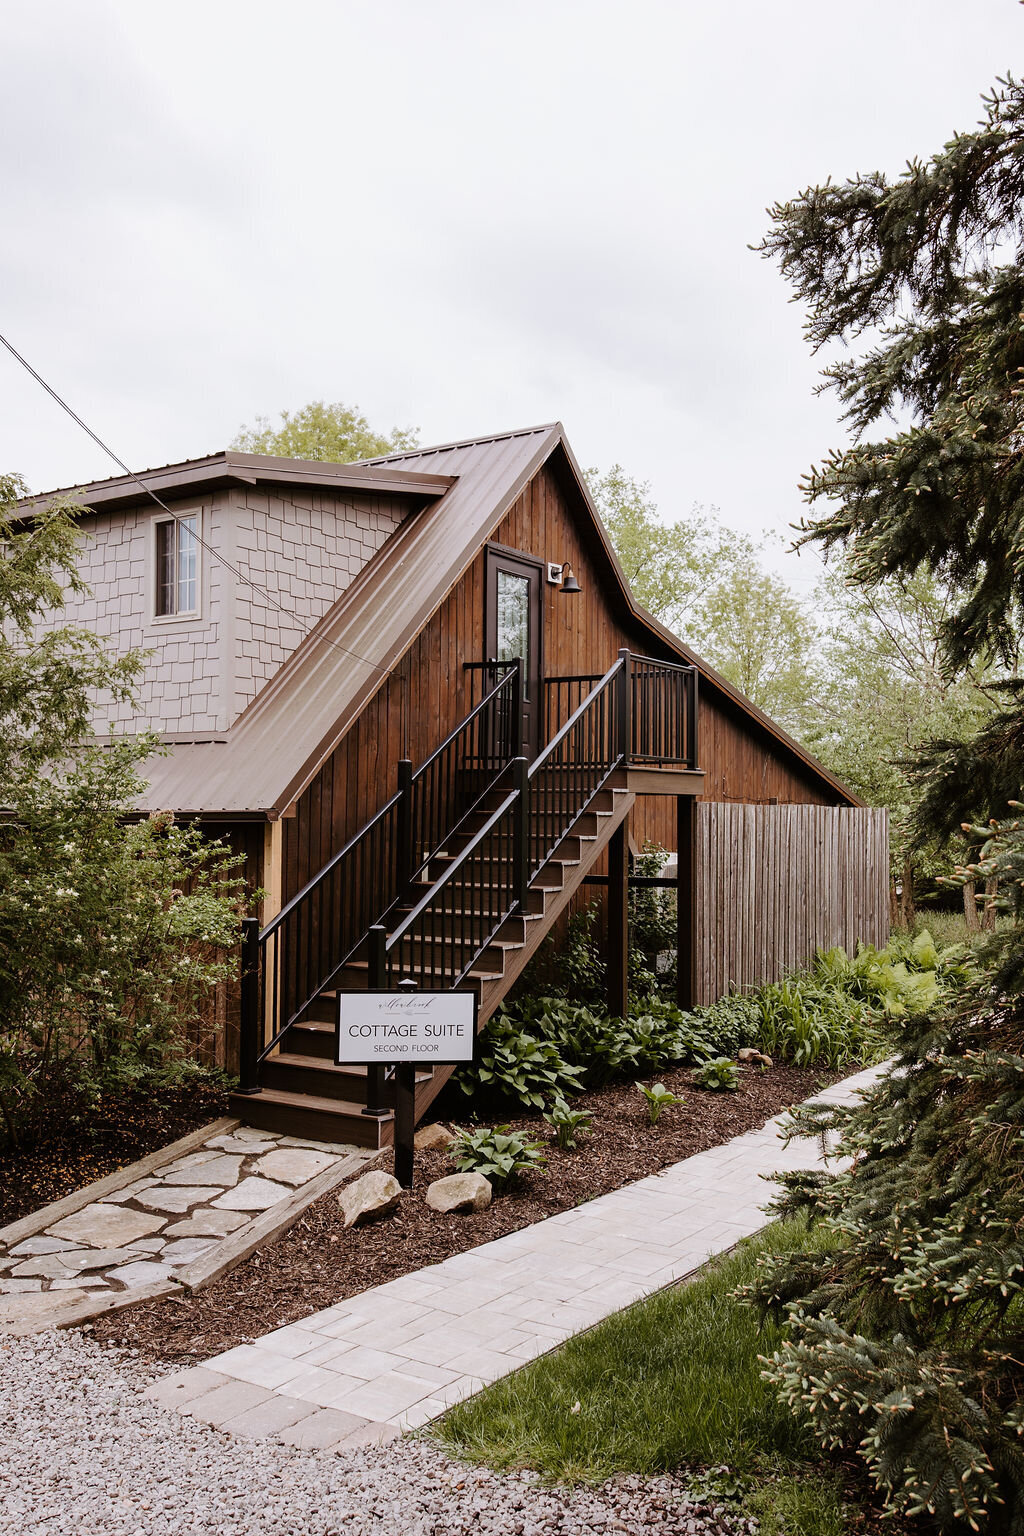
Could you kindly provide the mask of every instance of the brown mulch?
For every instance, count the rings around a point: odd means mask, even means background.
[[[380,1222],[345,1230],[335,1192],[315,1202],[286,1234],[203,1291],[179,1301],[148,1303],[97,1319],[93,1329],[99,1339],[132,1347],[155,1359],[196,1362],[373,1287],[573,1207],[764,1124],[772,1116],[846,1074],[776,1066],[765,1072],[745,1070],[739,1092],[711,1092],[694,1087],[686,1067],[659,1074],[669,1090],[685,1095],[685,1106],[667,1109],[653,1129],[647,1122],[645,1103],[633,1084],[616,1083],[576,1101],[593,1114],[593,1129],[574,1152],[560,1152],[540,1116],[517,1118],[511,1124],[549,1142],[547,1169],[528,1175],[481,1213],[445,1216],[429,1210],[423,1198],[428,1182],[454,1171],[446,1151],[417,1152],[415,1188],[403,1196],[396,1213]]]
[[[161,1087],[158,1097],[150,1086],[104,1093],[95,1104],[86,1106],[72,1096],[49,1105],[46,1121],[27,1148],[0,1150],[0,1227],[5,1225],[106,1176],[227,1113],[227,1089],[219,1079],[197,1079],[185,1085]]]

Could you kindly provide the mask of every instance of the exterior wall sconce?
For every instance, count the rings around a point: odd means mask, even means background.
[[[569,561],[561,563],[549,562],[547,566],[547,579],[549,584],[559,586],[565,594],[576,594],[582,590]]]

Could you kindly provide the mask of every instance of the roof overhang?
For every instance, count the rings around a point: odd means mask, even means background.
[[[93,510],[116,510],[151,501],[151,494],[163,499],[195,495],[232,486],[287,485],[357,491],[390,496],[403,495],[431,501],[443,495],[455,481],[454,476],[420,473],[371,464],[340,464],[245,454],[230,451],[142,472],[137,476],[120,476],[20,499],[17,509],[27,515],[59,499],[71,499]]]

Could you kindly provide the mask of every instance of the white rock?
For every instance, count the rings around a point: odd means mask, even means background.
[[[136,1211],[95,1203],[60,1220],[48,1229],[50,1235],[75,1239],[83,1246],[97,1249],[130,1246],[135,1239],[150,1235],[163,1227],[165,1218]]]
[[[234,1188],[228,1190],[210,1203],[216,1209],[241,1211],[250,1210],[264,1210],[293,1193],[289,1186],[249,1175]]]
[[[373,1170],[357,1179],[342,1189],[338,1197],[346,1228],[355,1225],[372,1216],[388,1213],[397,1206],[401,1193],[401,1187],[394,1177],[380,1170]]]
[[[338,1160],[330,1154],[310,1150],[289,1147],[275,1149],[260,1157],[255,1164],[255,1171],[264,1177],[283,1181],[292,1185],[302,1184],[313,1178]]]
[[[453,1174],[433,1182],[429,1185],[426,1196],[426,1203],[430,1208],[442,1213],[482,1211],[492,1202],[492,1186],[484,1176],[475,1172]]]
[[[146,1209],[171,1213],[184,1213],[195,1205],[208,1203],[222,1191],[219,1186],[170,1185],[159,1184],[137,1196],[138,1203]]]

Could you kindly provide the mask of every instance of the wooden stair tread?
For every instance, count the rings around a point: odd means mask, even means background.
[[[339,1076],[365,1077],[367,1069],[363,1064],[337,1063],[329,1059],[291,1052],[282,1051],[268,1059],[269,1063],[286,1066],[319,1071]],[[416,1075],[417,1080],[429,1080],[431,1075],[430,1071],[419,1071]],[[329,1026],[332,1034],[335,1026]]]
[[[235,1108],[242,1102],[254,1103],[257,1099],[265,1104],[271,1104],[284,1108],[302,1109],[314,1111],[336,1118],[355,1118],[363,1121],[371,1118],[362,1113],[364,1106],[357,1102],[293,1092],[289,1090],[265,1087],[257,1095],[247,1096],[236,1094],[230,1096]],[[391,1120],[393,1112],[388,1110],[385,1118]]]

